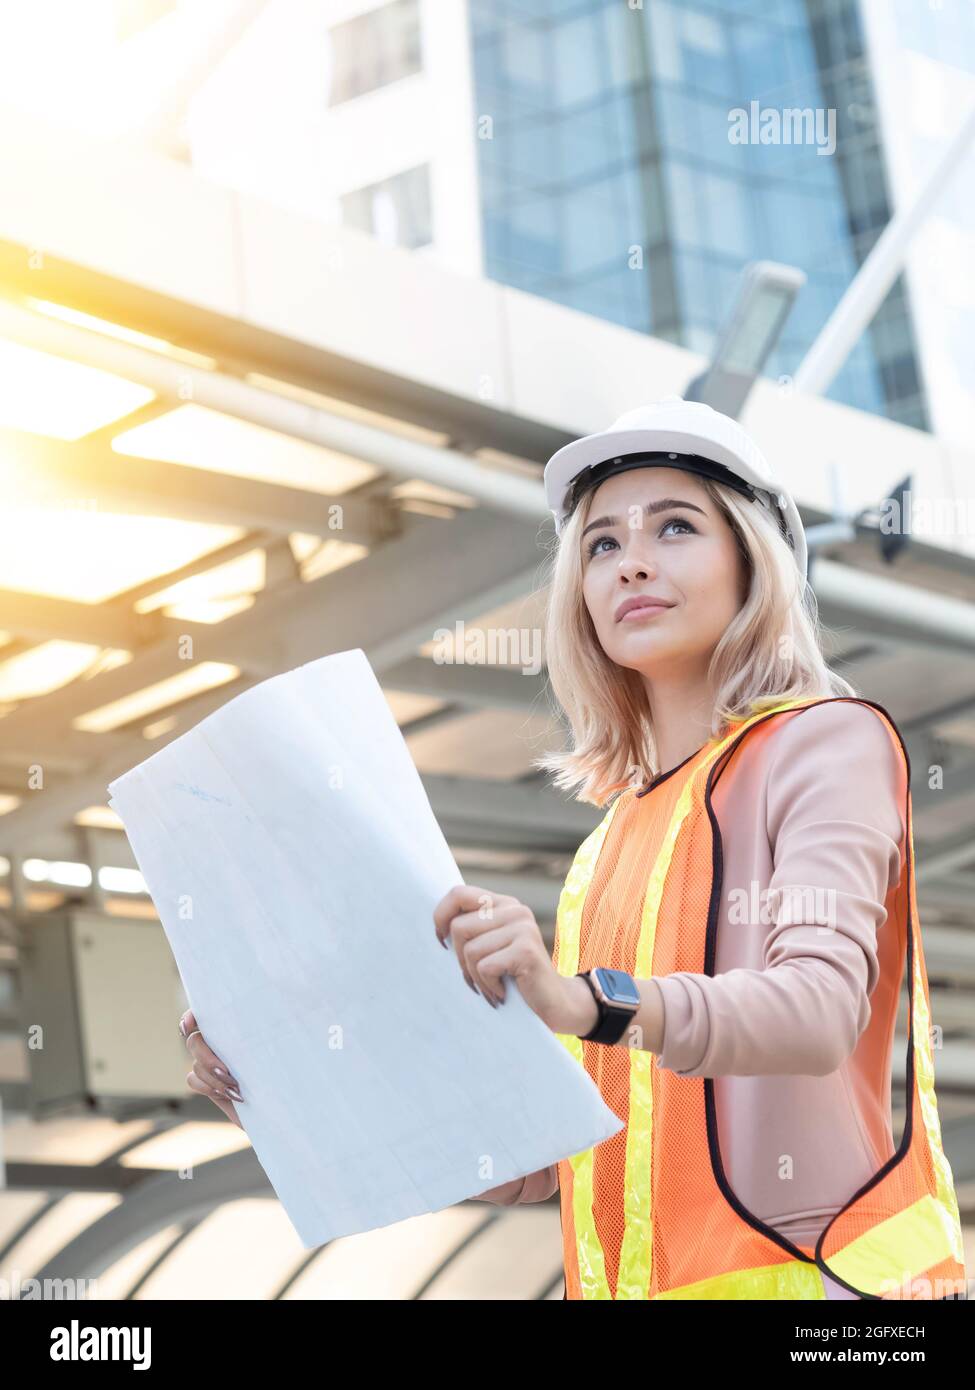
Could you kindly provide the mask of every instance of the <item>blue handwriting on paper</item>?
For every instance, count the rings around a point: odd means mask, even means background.
[[[212,794],[195,785],[189,785],[177,782],[173,784],[176,789],[184,791],[201,799],[206,801],[215,802],[228,806],[233,805],[229,799]]]

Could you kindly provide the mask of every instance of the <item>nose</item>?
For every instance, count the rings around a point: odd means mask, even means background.
[[[620,557],[618,564],[618,575],[622,582],[627,583],[636,580],[648,580],[652,574],[656,575],[656,568],[652,561],[645,556],[628,554]]]

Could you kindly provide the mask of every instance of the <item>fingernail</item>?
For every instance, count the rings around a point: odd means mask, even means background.
[[[243,1103],[244,1099],[237,1091],[228,1090],[227,1093],[231,1100],[237,1103]]]
[[[178,1029],[181,1035],[185,1038],[185,1031],[184,1022],[182,1018],[178,1021]]]
[[[479,994],[479,992],[474,984],[470,980],[466,980],[469,986],[475,994]]]

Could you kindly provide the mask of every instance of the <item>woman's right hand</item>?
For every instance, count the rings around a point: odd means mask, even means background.
[[[243,1129],[232,1102],[243,1102],[237,1083],[223,1062],[209,1047],[200,1031],[192,1011],[188,1011],[179,1019],[179,1030],[186,1040],[187,1049],[194,1059],[194,1064],[186,1079],[189,1089],[209,1097],[235,1125]]]

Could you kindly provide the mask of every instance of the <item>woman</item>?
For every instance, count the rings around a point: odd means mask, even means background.
[[[531,911],[515,899],[458,884],[434,910],[436,934],[451,937],[466,982],[494,1005],[504,1002],[505,974],[585,1068],[625,1127],[599,1147],[479,1194],[499,1204],[541,1200],[560,1190],[568,1298],[844,1298],[894,1296],[894,1281],[963,1277],[957,1205],[940,1139],[930,1066],[926,975],[911,917],[913,894],[906,764],[893,721],[828,669],[820,651],[799,513],[738,424],[703,405],[674,400],[626,414],[607,431],[565,446],[546,467],[546,487],[560,536],[551,576],[546,649],[551,684],[573,730],[573,749],[539,761],[581,800],[610,808],[580,849],[560,897],[554,954],[550,957]],[[890,1051],[905,952],[910,960],[916,1058],[906,1103],[911,1121],[895,1149],[889,1095]],[[235,1118],[211,1054],[197,1033],[189,1082]],[[893,1218],[906,1232],[883,1243]]]

